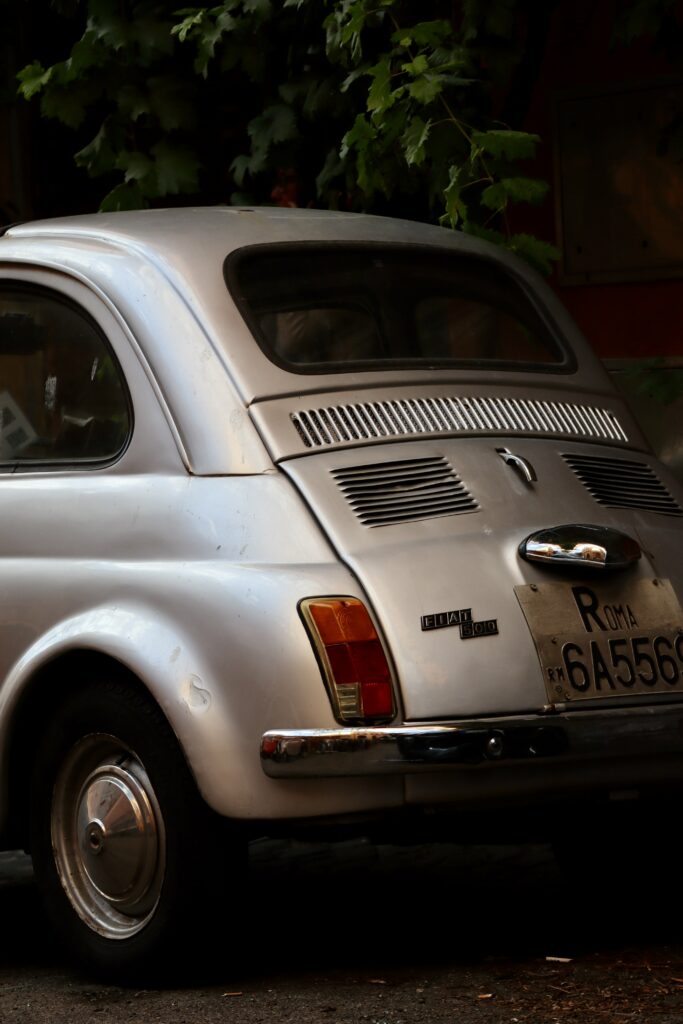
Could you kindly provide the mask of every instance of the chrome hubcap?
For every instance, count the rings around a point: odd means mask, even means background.
[[[127,938],[139,931],[151,917],[158,901],[163,879],[165,855],[165,838],[162,819],[153,789],[143,765],[133,752],[112,736],[96,734],[84,738],[72,749],[57,779],[54,792],[51,828],[56,863],[62,885],[75,910],[89,927],[108,938]]]

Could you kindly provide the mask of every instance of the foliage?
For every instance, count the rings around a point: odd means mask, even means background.
[[[212,201],[268,202],[275,192],[279,202],[398,214],[432,221],[500,242],[546,273],[557,252],[544,241],[514,230],[514,207],[543,201],[548,185],[530,175],[526,163],[534,158],[541,140],[507,121],[505,99],[525,57],[538,5],[522,0],[424,0],[419,6],[407,0],[231,0],[180,9],[168,0],[51,0],[51,7],[83,26],[66,59],[45,66],[37,59],[20,73],[20,91],[27,100],[39,96],[44,115],[61,120],[80,140],[75,163],[106,184],[102,210],[132,208],[190,196]],[[647,31],[657,31],[675,0],[622,0],[614,32],[624,43]]]
[[[58,119],[74,130],[95,124],[96,132],[75,155],[75,162],[94,176],[117,173],[121,181],[102,201],[102,209],[132,208],[161,196],[197,191],[198,185],[198,159],[190,140],[194,122],[195,85],[190,75],[177,75],[172,35],[173,17],[164,13],[162,4],[146,2],[134,4],[129,17],[122,13],[122,5],[112,0],[87,0],[87,23],[81,37],[75,42],[67,59],[45,69],[37,60],[23,69],[19,75],[21,93],[28,99],[40,93],[43,114]]]

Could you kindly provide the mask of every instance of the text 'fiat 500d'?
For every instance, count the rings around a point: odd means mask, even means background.
[[[552,294],[531,271],[500,250],[458,233],[389,219],[321,212],[222,208],[99,215],[15,226],[0,239],[0,596],[0,820],[5,847],[30,849],[51,921],[82,962],[121,974],[172,956],[180,933],[224,896],[236,903],[245,844],[253,836],[356,827],[421,840],[439,829],[466,840],[477,819],[502,833],[510,823],[551,823],[577,807],[602,811],[614,796],[660,794],[683,780],[683,492],[673,475],[656,458],[598,361]]]

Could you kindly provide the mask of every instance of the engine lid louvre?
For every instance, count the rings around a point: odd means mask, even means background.
[[[370,527],[385,526],[477,511],[479,507],[446,458],[438,456],[419,459],[411,459],[349,467],[332,471],[332,475],[354,513],[363,525]]]
[[[674,516],[683,516],[683,510],[649,465],[631,460],[596,456],[563,454],[564,459],[597,503],[607,507],[636,509]]]

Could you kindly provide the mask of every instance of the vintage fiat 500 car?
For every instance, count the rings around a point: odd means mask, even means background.
[[[332,213],[221,208],[93,216],[14,226],[0,240],[0,501],[3,509],[0,671],[1,818],[5,844],[30,848],[52,921],[75,952],[94,966],[133,969],[172,949],[175,932],[225,892],[239,893],[240,851],[248,837],[305,825],[408,820],[417,840],[423,818],[482,810],[502,823],[505,810],[603,798],[677,785],[683,776],[683,496],[676,480],[656,459],[592,352],[548,289],[529,269],[497,249],[463,235],[407,222]]]

